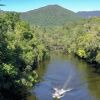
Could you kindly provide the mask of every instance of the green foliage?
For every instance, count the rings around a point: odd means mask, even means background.
[[[34,26],[30,28],[29,24],[27,24],[19,19],[19,14],[13,13],[3,13],[0,17],[0,96],[1,94],[4,99],[10,89],[12,89],[13,93],[16,95],[18,92],[20,88],[24,87],[29,88],[33,86],[38,80],[38,76],[35,70],[34,70],[37,64],[45,58],[48,54],[48,50],[61,50],[65,52],[72,53],[87,61],[88,62],[93,63],[100,64],[100,18],[93,18],[81,21],[76,23],[66,24],[61,26],[56,26],[54,26],[59,24],[58,23],[62,24],[62,22],[67,23],[68,18],[67,20],[62,20],[62,12],[66,12],[65,13],[64,17],[67,13],[72,16],[73,16],[73,12],[67,11],[65,11],[67,10],[57,6],[53,6],[53,8],[51,8],[51,6],[50,6],[45,8],[43,8],[36,10],[35,9],[35,13],[34,17],[38,18],[38,17],[42,20],[37,22],[36,22],[37,24],[46,26],[50,25],[50,26],[54,25],[52,28],[42,28],[38,26]],[[43,21],[42,17],[46,19],[46,21],[50,16],[52,14],[58,14],[56,15],[52,15],[53,18],[53,16],[57,16],[57,20],[61,20],[56,22],[55,18],[49,20],[47,21],[52,21],[55,23],[44,21],[46,22],[41,22]],[[46,18],[41,14],[45,14],[44,13],[40,14],[42,16],[37,16],[41,11],[41,9],[43,13],[45,10],[47,14]],[[38,20],[32,20],[29,16],[31,23],[32,25],[34,21]],[[13,90],[18,90],[17,93]],[[58,13],[51,12],[54,11]],[[29,12],[30,17],[31,12]],[[24,17],[28,17],[24,15],[23,13]],[[58,19],[58,17],[59,13],[60,15]],[[50,12],[48,12],[48,8],[49,10]],[[59,12],[56,11],[58,11],[59,8]]]
[[[31,74],[28,72],[24,72],[23,76],[25,76],[21,78],[19,82],[21,84],[25,86],[26,87],[32,87],[37,81],[38,76],[36,72],[34,71],[32,71]]]
[[[74,24],[74,23],[69,25],[69,26],[66,25],[62,27],[62,36],[61,34],[60,37],[61,40],[59,41],[61,41],[59,44],[60,45],[60,43],[62,43],[62,44],[66,50],[67,52],[76,54],[78,56],[81,58],[82,58],[91,63],[97,62],[95,63],[100,63],[99,61],[100,55],[99,57],[100,45],[100,33],[99,35],[100,28],[99,30],[100,24],[100,18],[92,18],[90,19],[84,20],[80,22]],[[61,32],[60,33],[61,29],[59,30],[60,34]],[[64,42],[62,42],[63,41],[64,39]]]
[[[97,61],[100,65],[100,51],[98,51],[96,57],[96,63]]]
[[[86,58],[86,51],[82,49],[79,49],[77,53],[81,58]]]
[[[19,14],[15,13],[5,13],[1,16],[0,17],[0,95],[2,95],[2,98],[5,99],[6,99],[7,96],[9,99],[10,100],[14,100],[15,98],[12,99],[12,95],[8,96],[7,91],[9,91],[11,89],[13,90],[8,94],[12,94],[17,95],[18,90],[24,87],[25,88],[29,88],[33,86],[38,80],[38,76],[35,70],[36,64],[43,60],[43,58],[46,54],[47,51],[44,44],[39,40],[37,38],[34,33],[35,31],[35,29],[33,33],[29,25],[19,19]],[[0,98],[1,100],[1,96]]]
[[[60,26],[47,29],[49,28],[41,29],[39,26],[38,28],[34,27],[33,30],[34,28],[38,29],[36,31],[36,37],[41,40],[43,44],[44,43],[47,47],[48,48],[51,50],[62,50],[69,53],[72,53],[78,56],[83,59],[84,59],[88,62],[93,63],[100,63],[99,60],[100,56],[99,58],[100,44],[100,27],[99,29],[100,25],[100,18],[93,18],[84,20],[81,21],[76,23],[72,23],[67,25],[67,24],[62,26],[61,28]]]
[[[73,12],[64,8],[61,7],[57,5],[51,5],[44,7],[34,10],[23,13],[21,13],[21,19],[27,22],[33,26],[33,25],[42,26],[46,26],[44,27],[50,26],[48,27],[55,26],[60,26],[66,23],[74,22],[80,20],[78,19],[82,19],[82,18]]]
[[[17,72],[15,68],[13,68],[15,67],[10,64],[9,65],[5,64],[4,64],[0,67],[2,67],[2,71],[6,74],[8,75],[12,75],[12,76],[17,74]]]

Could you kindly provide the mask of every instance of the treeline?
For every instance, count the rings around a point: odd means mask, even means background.
[[[90,18],[92,19],[85,20],[79,23],[73,25],[70,30],[69,35],[68,33],[66,44],[67,42],[66,46],[66,50],[70,53],[72,53],[78,56],[83,59],[84,59],[88,62],[92,64],[100,64],[100,18]],[[66,26],[65,28],[67,28]]]
[[[38,76],[35,70],[34,70],[37,64],[45,58],[47,54],[47,50],[45,46],[35,35],[35,31],[31,30],[30,26],[24,22],[20,20],[19,14],[17,13],[12,12],[8,12],[6,13],[0,13],[0,100],[21,100],[21,96],[24,100],[24,98],[21,91],[25,91],[23,89],[32,87],[38,80]]]
[[[8,12],[6,13],[0,13],[0,100],[21,100],[21,97],[24,98],[21,91],[20,90],[31,87],[38,81],[38,76],[35,70],[34,70],[37,64],[42,61],[47,56],[48,52],[48,51],[55,50],[60,50],[65,52],[74,54],[90,63],[98,65],[100,65],[100,18],[93,18],[80,21],[80,22],[63,25],[61,26],[45,28],[45,27],[34,26],[30,27],[26,22],[21,21],[20,16],[18,13]]]
[[[100,25],[99,21],[100,23],[100,18],[90,18],[92,19],[84,20],[81,22],[73,25],[73,27],[71,27],[71,30],[69,35],[67,39],[68,39],[68,41],[66,47],[66,48],[69,53],[73,53],[81,58],[86,60],[87,62],[92,63],[100,64],[100,32],[99,34],[100,30]]]
[[[97,17],[89,19],[81,20],[80,22],[63,25],[62,27],[55,27],[46,29],[44,28],[38,27],[37,30],[38,28],[37,34],[39,37],[43,42],[50,50],[59,49],[64,50],[66,52],[74,54],[81,58],[86,60],[87,62],[96,64],[100,64],[100,18],[95,18]]]

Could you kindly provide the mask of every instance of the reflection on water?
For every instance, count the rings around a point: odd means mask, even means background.
[[[32,90],[33,95],[35,93],[38,99],[39,100],[53,100],[52,95],[54,92],[53,88],[55,87],[59,89],[60,89],[66,84],[66,80],[67,80],[70,74],[72,77],[67,85],[65,85],[66,87],[64,88],[73,88],[73,90],[67,93],[65,93],[65,96],[60,99],[63,100],[100,100],[100,86],[99,88],[100,80],[100,76],[98,74],[94,73],[94,69],[89,65],[82,61],[72,56],[60,54],[61,53],[53,53],[51,54],[51,58],[50,60],[45,62],[46,63],[41,64],[38,70],[39,76],[43,79],[40,83],[36,85],[35,89]],[[27,100],[38,100],[33,96],[32,98],[32,96]]]

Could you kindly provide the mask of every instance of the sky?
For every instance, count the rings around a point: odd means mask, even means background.
[[[35,9],[48,5],[54,5],[56,4],[68,9],[74,11],[74,12],[83,11],[89,11],[100,10],[100,0],[0,0],[0,4],[4,4],[7,6],[1,6],[0,9],[3,10],[8,11],[12,11],[23,12]]]

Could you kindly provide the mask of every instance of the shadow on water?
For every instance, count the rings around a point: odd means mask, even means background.
[[[31,97],[27,99],[30,100],[53,100],[52,95],[54,93],[54,89],[55,87],[59,89],[61,89],[64,85],[70,74],[72,78],[70,80],[66,86],[65,84],[65,88],[73,88],[73,90],[67,93],[65,93],[64,97],[63,97],[59,100],[100,100],[100,75],[99,75],[96,73],[94,73],[94,70],[96,70],[89,65],[84,62],[85,61],[80,60],[73,56],[69,55],[61,54],[63,53],[52,52],[51,55],[51,59],[46,61],[46,62],[41,64],[38,70],[39,76],[40,80],[41,79],[40,83],[38,83],[35,87],[35,89],[32,89],[32,94],[34,94],[38,97],[37,98],[34,96],[29,96]]]

